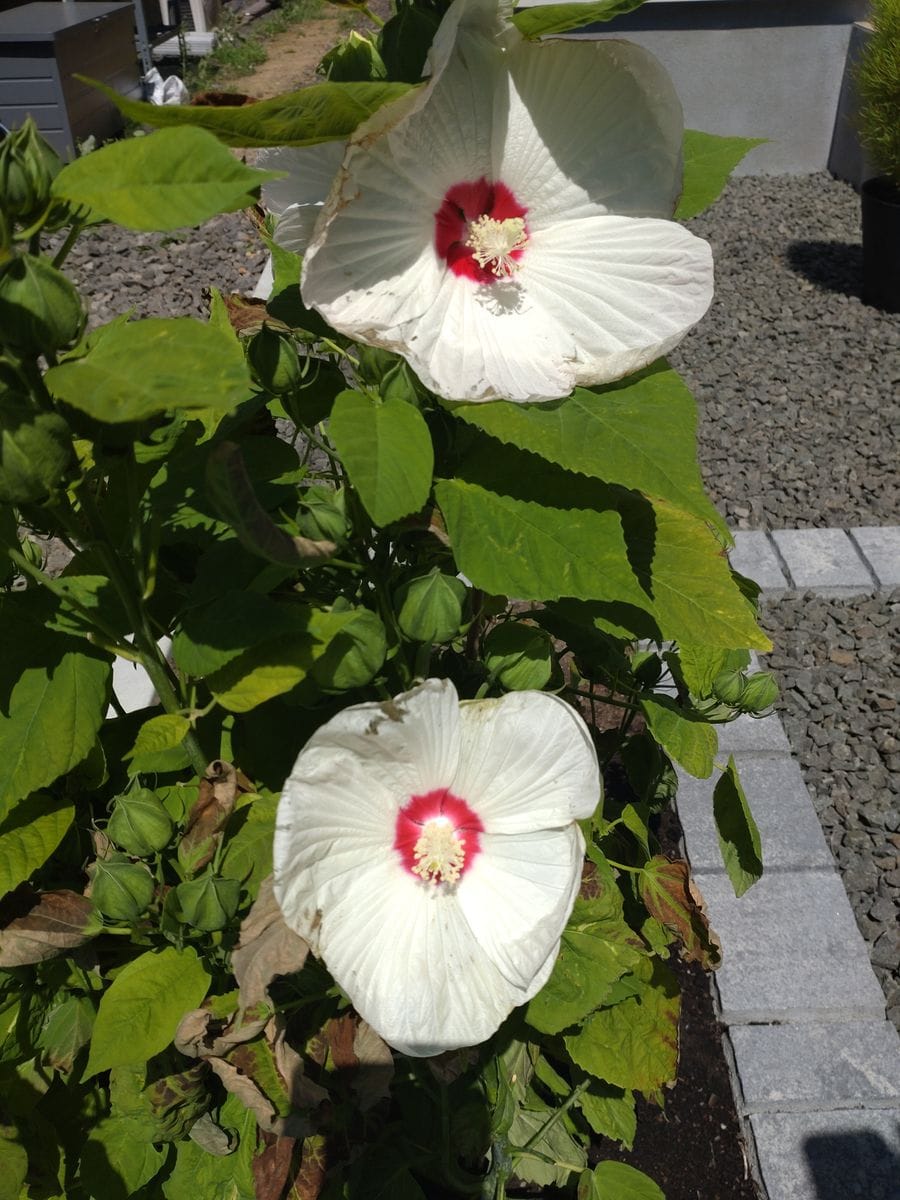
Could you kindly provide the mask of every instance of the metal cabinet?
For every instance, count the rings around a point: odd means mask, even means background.
[[[74,157],[78,143],[93,134],[99,141],[116,133],[123,125],[116,106],[102,93],[74,77],[77,73],[105,83],[122,94],[140,95],[140,80],[134,38],[134,11],[131,3],[108,3],[95,0],[41,0],[0,13],[0,123],[15,128],[30,114],[43,135],[63,157]]]

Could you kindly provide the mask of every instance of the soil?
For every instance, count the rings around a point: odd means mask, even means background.
[[[696,965],[672,961],[682,992],[678,1081],[667,1096],[664,1110],[639,1099],[637,1135],[633,1149],[627,1152],[608,1139],[600,1139],[592,1148],[592,1162],[615,1159],[643,1171],[659,1185],[667,1200],[760,1200],[760,1193],[753,1180],[735,1103],[723,1043],[723,1031],[717,1020],[708,975]],[[266,45],[268,57],[252,74],[228,80],[227,89],[261,100],[318,81],[314,70],[326,51],[345,35],[349,27],[345,13],[311,20],[272,38]],[[663,846],[671,856],[676,856],[680,832],[676,817],[668,815]],[[388,0],[375,0],[371,7],[385,18],[389,9]],[[364,18],[353,21],[354,28],[372,30]]]

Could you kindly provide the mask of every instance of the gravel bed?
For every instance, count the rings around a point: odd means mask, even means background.
[[[859,297],[858,197],[848,185],[820,176],[735,179],[714,208],[691,223],[696,232],[712,242],[717,262],[717,297],[708,316],[671,357],[696,393],[700,407],[699,452],[707,486],[732,525],[739,528],[880,525],[899,521],[896,437],[900,388],[900,320],[863,305]],[[897,651],[900,594],[848,601],[824,600],[811,595],[766,605],[764,622],[777,647],[770,660],[783,686],[783,717],[888,1000],[891,1018],[900,1029],[900,750],[898,746],[896,688],[889,666]],[[105,226],[84,235],[67,260],[67,269],[90,298],[91,325],[132,309],[139,315],[205,315],[209,287],[250,292],[266,259],[254,230],[242,214],[227,214],[190,233],[136,235]]]
[[[693,388],[700,407],[700,458],[706,482],[718,506],[735,528],[846,527],[897,523],[900,510],[897,439],[900,422],[900,318],[865,306],[860,299],[861,257],[858,197],[850,186],[821,173],[806,177],[742,177],[732,181],[713,208],[690,223],[692,230],[712,243],[716,266],[716,297],[708,315],[669,358]]]
[[[782,690],[780,705],[782,719],[837,864],[876,973],[885,991],[889,1018],[900,1031],[900,745],[898,725],[898,693],[894,666],[900,649],[900,591],[849,600],[826,599],[810,594],[765,604],[762,620],[777,646],[766,662],[777,674]]]

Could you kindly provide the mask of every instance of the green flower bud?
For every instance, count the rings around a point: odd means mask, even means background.
[[[290,338],[285,337],[264,325],[250,342],[248,349],[248,359],[254,378],[265,389],[274,394],[292,391],[301,381],[301,370],[297,350]]]
[[[0,395],[0,503],[22,505],[42,502],[61,485],[74,458],[71,436],[65,420],[55,412],[40,412],[25,398],[7,392]]]
[[[46,259],[25,254],[13,257],[0,271],[0,343],[22,354],[33,355],[60,350],[74,343],[82,333],[86,319],[78,292],[72,283]]]
[[[95,906],[105,917],[124,922],[133,922],[147,909],[153,897],[155,889],[154,881],[145,865],[130,862],[125,855],[114,854],[107,858],[98,860],[95,865],[91,898]]]
[[[176,889],[176,897],[182,920],[197,929],[207,933],[224,929],[237,911],[241,885],[238,880],[221,878],[207,874],[199,878],[181,883]]]
[[[743,711],[754,713],[760,713],[771,707],[777,700],[779,692],[777,683],[773,675],[768,672],[760,672],[751,676],[747,682],[740,697],[739,706]]]
[[[747,680],[743,672],[738,670],[721,672],[713,681],[712,690],[715,697],[723,703],[734,706],[740,702]]]
[[[332,48],[323,58],[317,68],[317,72],[333,82],[367,82],[385,79],[387,74],[385,65],[373,41],[353,30],[345,41]]]
[[[305,536],[315,540],[326,540],[338,543],[345,541],[347,533],[347,520],[343,490],[337,490],[324,486],[315,485],[301,492],[300,499],[301,506],[297,518],[299,530]]]
[[[441,643],[450,641],[458,632],[463,621],[463,609],[467,596],[467,588],[460,579],[440,572],[437,567],[426,575],[412,580],[400,587],[395,596],[398,623],[403,634],[412,640],[427,643]]]
[[[25,225],[33,224],[47,207],[50,200],[52,181],[63,165],[60,159],[46,141],[40,136],[32,119],[28,118],[20,129],[9,135],[0,144],[0,203],[7,215]]]
[[[133,855],[145,857],[163,849],[170,842],[173,826],[171,819],[161,802],[151,790],[142,788],[117,798],[106,831],[109,837],[124,850]]]
[[[540,690],[549,682],[553,674],[554,660],[552,639],[546,631],[535,626],[519,622],[507,622],[494,628],[485,639],[484,662],[488,670],[506,690]]]
[[[44,550],[38,542],[32,539],[26,538],[20,543],[22,556],[32,565],[39,569],[43,568],[44,562]]]

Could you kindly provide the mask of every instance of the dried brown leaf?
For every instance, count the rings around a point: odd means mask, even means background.
[[[175,1048],[189,1057],[209,1058],[223,1056],[236,1046],[257,1036],[265,1027],[271,1015],[267,1006],[263,1013],[257,1010],[245,1011],[228,1021],[213,1018],[211,1013],[205,1008],[196,1009],[186,1014],[178,1025],[174,1040]]]
[[[296,1139],[292,1137],[277,1136],[263,1133],[262,1137],[266,1147],[253,1159],[252,1168],[256,1200],[280,1200],[290,1175],[293,1156]]]
[[[0,906],[0,969],[36,963],[83,945],[99,932],[100,926],[89,899],[73,891],[63,890],[38,894],[25,886],[7,896]]]
[[[676,935],[681,942],[683,959],[697,962],[706,969],[715,969],[722,961],[721,944],[710,926],[702,896],[691,879],[688,864],[681,860],[669,860],[661,856],[654,856],[645,865],[639,877],[641,896],[650,914]]]
[[[279,1015],[271,1020],[266,1029],[266,1036],[272,1050],[277,1069],[293,1106],[299,1108],[312,1108],[327,1100],[329,1096],[327,1090],[306,1077],[304,1064],[302,1058],[286,1039],[284,1019]]]
[[[211,861],[221,840],[223,827],[234,808],[239,791],[248,792],[253,790],[252,786],[231,763],[216,759],[209,764],[199,786],[198,798],[190,810],[184,832],[178,846],[178,860],[189,874],[196,874]]]
[[[271,875],[262,883],[256,900],[241,925],[238,944],[232,955],[232,968],[239,985],[241,1009],[263,1003],[270,1003],[268,988],[274,978],[298,971],[303,967],[309,951],[308,943],[287,926],[275,898]]]
[[[325,1027],[325,1034],[333,1064],[339,1070],[355,1068],[359,1061],[354,1050],[354,1044],[357,1018],[349,1014],[328,1021]]]
[[[358,1061],[359,1066],[351,1085],[357,1097],[360,1110],[365,1112],[390,1095],[390,1087],[394,1072],[393,1054],[385,1042],[367,1022],[360,1020],[355,1032],[352,1049]]]
[[[323,1189],[328,1168],[328,1149],[327,1140],[324,1135],[318,1134],[303,1139],[300,1165],[287,1200],[318,1200]]]

